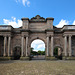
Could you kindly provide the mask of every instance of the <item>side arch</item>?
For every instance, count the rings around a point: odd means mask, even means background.
[[[54,46],[53,53],[55,57],[61,60],[62,60],[63,52],[63,48],[60,46]]]
[[[13,52],[13,59],[17,60],[20,59],[21,55],[21,47],[19,46],[15,46]]]
[[[55,45],[53,50],[57,47],[61,48],[63,52],[63,47],[59,45]]]

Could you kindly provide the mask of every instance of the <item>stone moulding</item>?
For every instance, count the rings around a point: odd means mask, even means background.
[[[28,57],[20,57],[20,60],[30,60],[30,58]]]
[[[12,57],[0,57],[0,61],[14,60],[13,59]],[[53,55],[53,57],[49,56],[44,58],[46,59],[44,60],[52,60],[50,61],[55,60],[59,60],[59,59],[54,57]],[[62,60],[75,60],[75,57],[62,57]],[[20,60],[24,60],[27,61],[31,60],[30,57],[20,57]]]
[[[11,60],[11,57],[0,57],[0,61]]]
[[[63,57],[63,60],[75,60],[75,57]]]
[[[57,58],[53,57],[55,56],[51,57],[49,57],[49,56],[44,59],[49,60],[57,60]]]

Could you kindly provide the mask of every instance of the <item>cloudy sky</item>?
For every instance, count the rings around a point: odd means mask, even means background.
[[[61,27],[63,27],[63,25],[75,25],[75,0],[0,0],[0,25],[11,25],[15,28],[17,28],[23,25],[22,24],[21,18],[24,17],[32,18],[34,16],[39,15],[45,18],[49,17],[53,17],[54,19],[53,25],[54,25],[60,28]]]
[[[39,50],[44,51],[45,49],[45,44],[42,40],[36,39],[38,40],[34,40],[31,45],[32,48],[34,48],[34,51],[38,51]]]

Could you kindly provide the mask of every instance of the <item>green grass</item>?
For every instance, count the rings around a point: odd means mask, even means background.
[[[8,61],[10,62],[5,61],[3,62],[1,62],[0,65],[0,75],[75,75],[75,61]],[[4,63],[5,62],[7,63]]]

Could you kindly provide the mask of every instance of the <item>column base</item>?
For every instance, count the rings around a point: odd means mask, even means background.
[[[75,60],[75,57],[71,57],[73,56],[69,57],[63,57],[63,60]]]
[[[49,56],[44,59],[49,60],[56,60],[58,59],[53,56],[50,56],[49,58]]]
[[[11,57],[0,57],[0,61],[2,61],[11,60]]]
[[[20,60],[30,60],[30,58],[28,57],[20,57]]]

